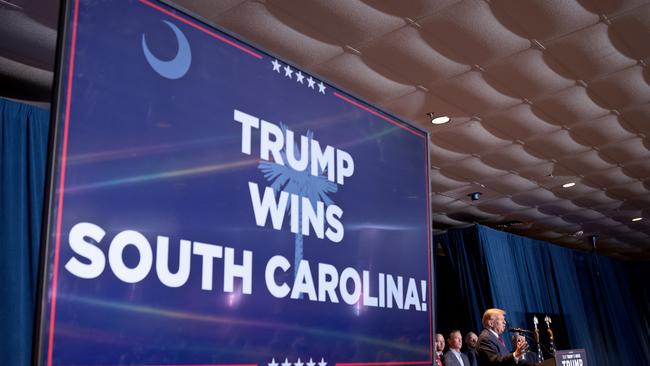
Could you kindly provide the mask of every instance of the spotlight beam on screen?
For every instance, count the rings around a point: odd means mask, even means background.
[[[366,343],[399,350],[407,350],[415,352],[419,352],[424,355],[428,354],[429,350],[384,341],[380,339],[369,337],[350,336],[348,333],[327,331],[320,328],[305,327],[292,325],[288,325],[284,323],[231,318],[233,317],[223,317],[191,312],[176,311],[159,308],[131,304],[123,302],[118,302],[102,300],[91,298],[67,296],[61,296],[61,300],[73,301],[83,303],[94,306],[121,310],[131,313],[138,313],[169,318],[174,318],[207,323],[235,325],[241,325],[254,328],[283,329],[290,330],[295,330],[307,333],[327,336],[336,339],[345,339],[359,341]]]
[[[92,189],[96,189],[112,187],[130,184],[156,181],[181,177],[205,174],[248,166],[258,164],[258,160],[240,160],[242,161],[196,167],[170,171],[133,176],[88,184],[66,187],[66,193],[72,193],[84,191]]]

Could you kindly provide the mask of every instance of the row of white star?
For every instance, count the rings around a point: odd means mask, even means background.
[[[328,362],[325,362],[324,358],[321,358],[320,362],[314,362],[311,357],[308,362],[302,362],[300,358],[295,362],[290,362],[289,363],[288,358],[285,358],[284,362],[280,363],[276,362],[274,357],[270,363],[268,363],[268,366],[279,366],[277,365],[286,366],[292,366],[290,365],[299,366],[304,366],[302,365],[311,366],[316,366],[314,365],[322,366],[326,366]]]
[[[310,75],[308,78],[300,71],[296,71],[288,65],[282,67],[282,64],[276,59],[271,62],[274,71],[281,74],[281,69],[285,70],[284,71],[284,76],[292,79],[295,71],[296,82],[303,84],[306,79],[308,88],[310,88],[315,90],[315,86],[318,86],[318,92],[324,94],[325,94],[326,85],[322,81],[315,83],[319,80],[313,79]]]

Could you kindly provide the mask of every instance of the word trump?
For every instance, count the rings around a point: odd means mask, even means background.
[[[354,172],[354,162],[350,154],[344,151],[328,145],[323,152],[318,141],[301,135],[299,151],[294,151],[296,142],[293,131],[286,129],[283,134],[283,129],[274,124],[238,110],[234,110],[234,120],[242,124],[242,153],[251,155],[252,133],[253,128],[259,129],[260,135],[259,139],[260,145],[260,158],[269,161],[271,156],[276,164],[287,165],[296,171],[304,171],[310,166],[310,175],[319,176],[321,171],[327,172],[327,179],[343,186],[345,178],[351,177]],[[283,148],[286,152],[286,162],[282,157]]]
[[[293,131],[292,131],[238,110],[234,110],[234,121],[241,123],[241,152],[251,156],[254,131],[259,131],[259,149],[260,159],[270,161],[272,157],[274,163],[291,169],[296,172],[310,175],[319,178],[326,173],[326,180],[344,186],[345,180],[354,174],[354,161],[349,153],[328,145],[323,149],[318,141],[310,137],[300,135],[299,148]],[[265,227],[270,215],[272,228],[280,231],[288,211],[291,218],[290,225],[291,232],[309,237],[312,230],[319,239],[327,239],[336,243],[341,242],[344,235],[344,228],[340,220],[343,214],[342,209],[334,204],[325,205],[322,201],[303,196],[303,192],[289,192],[281,191],[277,197],[274,189],[267,187],[262,191],[256,183],[249,181],[249,190],[257,226]]]

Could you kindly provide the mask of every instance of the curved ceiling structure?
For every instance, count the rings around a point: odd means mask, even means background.
[[[358,0],[330,1],[230,0],[217,2],[178,0],[176,4],[274,55],[430,132],[431,190],[433,229],[437,231],[479,223],[578,249],[591,250],[590,237],[597,236],[598,252],[622,259],[650,259],[650,41],[650,0],[464,0],[426,1]],[[29,1],[0,0],[0,31],[7,36],[0,47],[0,95],[33,102],[49,102],[55,39],[57,1],[37,7]],[[431,125],[427,112],[450,116],[453,122],[442,125]],[[480,199],[472,202],[468,194],[481,191]],[[576,183],[572,188],[562,188],[568,182]]]

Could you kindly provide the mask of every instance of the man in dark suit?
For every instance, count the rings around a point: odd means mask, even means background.
[[[486,310],[483,316],[482,321],[484,329],[479,336],[477,349],[479,366],[503,366],[526,365],[532,365],[534,364],[520,359],[527,350],[528,345],[524,343],[518,345],[513,353],[509,352],[505,345],[505,343],[501,337],[506,328],[505,311],[496,308]]]
[[[460,330],[453,330],[450,334],[448,340],[449,350],[444,354],[444,358],[443,362],[445,366],[470,366],[469,361],[466,355],[461,353],[460,351],[462,344],[462,338]]]
[[[476,348],[478,339],[478,336],[474,332],[470,332],[466,334],[464,344],[465,342],[466,349],[463,353],[466,355],[470,363],[470,366],[478,366],[477,359],[477,352]]]

